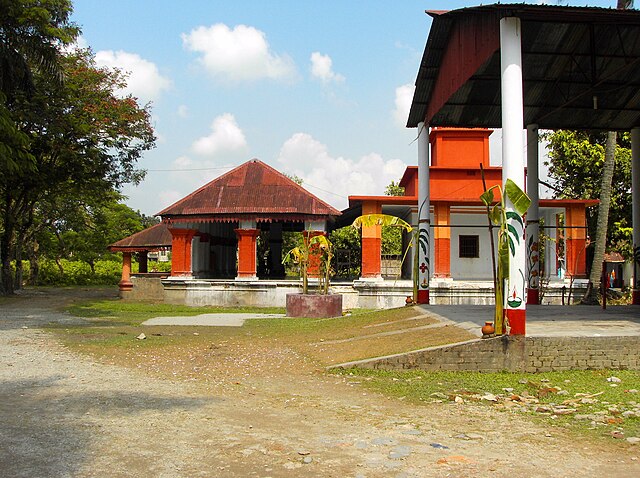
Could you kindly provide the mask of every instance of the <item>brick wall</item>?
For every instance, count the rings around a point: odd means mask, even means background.
[[[510,371],[539,372],[579,369],[640,369],[640,337],[628,336],[603,337],[510,337],[505,336],[488,339],[479,339],[446,346],[433,347],[412,352],[337,365],[332,368],[349,368],[354,367],[389,370],[416,369],[430,371],[482,371],[487,372]]]

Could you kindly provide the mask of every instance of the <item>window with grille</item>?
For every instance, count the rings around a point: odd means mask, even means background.
[[[479,236],[475,235],[460,235],[459,238],[459,258],[479,258]]]

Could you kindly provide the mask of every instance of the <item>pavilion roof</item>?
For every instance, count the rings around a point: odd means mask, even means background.
[[[134,252],[155,250],[170,249],[172,244],[172,236],[168,229],[167,225],[163,223],[159,223],[114,243],[108,246],[108,249],[113,252]]]
[[[341,215],[339,211],[309,192],[289,178],[261,161],[252,159],[212,181],[158,213],[165,222],[228,222],[244,220],[255,220],[259,222],[286,221],[324,220]]]
[[[640,124],[640,11],[582,7],[524,4],[494,4],[447,11],[427,11],[433,20],[416,81],[416,86],[407,125],[414,128],[423,121],[430,126],[501,127],[501,118],[499,21],[505,17],[518,17],[521,21],[523,87],[524,91],[524,126],[535,123],[542,129],[628,130]]]

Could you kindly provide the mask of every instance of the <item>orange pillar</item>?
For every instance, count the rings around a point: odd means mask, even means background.
[[[434,231],[435,244],[434,242],[435,265],[434,276],[441,278],[447,278],[451,277],[450,256],[451,258],[450,247],[451,234],[450,231],[450,207],[448,203],[434,203],[434,220],[435,224]]]
[[[123,252],[123,260],[121,281],[119,283],[119,291],[128,291],[133,289],[133,285],[130,279],[131,271],[131,252],[125,251],[127,252]]]
[[[308,277],[313,278],[319,278],[321,275],[320,265],[322,252],[321,252],[318,244],[315,244],[310,247],[309,254],[309,262],[307,267],[307,271]],[[307,245],[312,238],[317,236],[324,235],[326,236],[326,232],[317,230],[313,230],[309,231],[303,231],[303,239]]]
[[[381,235],[382,225],[374,225],[372,226],[362,226],[361,249],[361,279],[381,279]],[[369,202],[365,201],[362,205],[362,215],[373,214],[380,214],[382,210],[381,205],[375,202]]]
[[[565,246],[566,274],[573,277],[582,278],[586,277],[586,254],[585,249],[587,244],[586,239],[586,216],[585,207],[583,204],[567,206],[565,216]]]
[[[188,276],[192,276],[191,261],[191,248],[192,240],[198,230],[188,229],[178,229],[170,228],[169,230],[172,235],[172,262],[171,277]]]
[[[259,229],[255,229],[235,229],[238,240],[238,269],[236,279],[245,280],[257,279],[257,238],[260,232]]]

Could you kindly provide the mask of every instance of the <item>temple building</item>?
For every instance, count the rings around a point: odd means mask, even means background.
[[[482,193],[493,186],[502,185],[502,167],[491,167],[489,159],[489,138],[491,130],[480,128],[435,128],[430,131],[431,163],[429,168],[431,241],[429,245],[432,262],[420,267],[429,267],[434,298],[434,303],[478,302],[493,286],[492,247],[486,208],[480,200]],[[528,296],[530,303],[538,303],[540,299],[538,291],[540,279],[550,288],[548,298],[559,295],[566,278],[576,290],[582,287],[586,274],[586,251],[587,241],[586,208],[598,203],[594,200],[576,200],[542,199],[540,203],[540,220],[543,239],[539,250],[528,257]],[[409,166],[398,184],[404,188],[404,196],[349,196],[350,207],[344,216],[355,217],[362,214],[387,214],[400,217],[414,226],[418,223],[418,167]],[[362,235],[362,280],[381,281],[381,225],[364,228]],[[403,266],[402,278],[410,280],[412,259],[406,259]],[[497,229],[493,228],[494,242],[497,245]],[[406,233],[405,244],[412,239]]]
[[[110,250],[123,252],[123,277],[120,288],[124,297],[144,298],[148,295],[171,302],[195,305],[283,305],[287,293],[299,291],[299,280],[285,280],[282,240],[284,231],[300,232],[312,236],[350,225],[354,218],[364,214],[381,213],[397,216],[415,226],[418,220],[418,167],[409,166],[400,181],[404,196],[349,196],[349,209],[340,212],[265,163],[253,159],[217,178],[158,213],[163,223],[112,244]],[[479,199],[484,190],[502,184],[502,168],[489,165],[489,129],[434,128],[430,133],[431,255],[430,273],[433,303],[491,303],[493,283],[491,242],[486,208]],[[542,199],[539,204],[543,236],[538,253],[530,255],[527,282],[529,303],[539,303],[542,278],[544,303],[561,301],[562,287],[570,283],[574,292],[583,287],[586,276],[586,209],[598,201]],[[413,247],[403,264],[400,277],[382,277],[381,226],[369,226],[362,229],[361,274],[354,282],[334,281],[333,290],[344,295],[346,307],[382,307],[402,304],[411,291]],[[147,273],[146,252],[168,248],[172,251],[171,274]],[[131,253],[137,253],[141,261],[139,274],[131,275]],[[405,247],[410,243],[411,234],[404,234]],[[493,229],[494,243],[498,233]],[[264,250],[258,251],[260,241]]]

